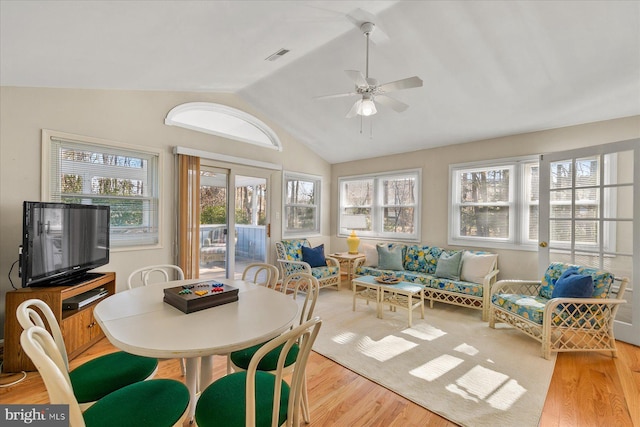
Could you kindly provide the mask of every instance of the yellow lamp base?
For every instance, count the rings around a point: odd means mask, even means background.
[[[354,233],[356,232],[352,230],[351,234],[350,235],[346,240],[348,248],[348,253],[351,254],[358,254],[358,247],[360,242],[360,238]]]

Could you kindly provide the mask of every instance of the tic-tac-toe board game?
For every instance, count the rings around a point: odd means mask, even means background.
[[[233,302],[238,301],[238,289],[214,280],[200,282],[164,289],[164,301],[185,313],[189,313]]]

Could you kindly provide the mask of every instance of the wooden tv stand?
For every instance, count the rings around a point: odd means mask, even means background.
[[[115,294],[115,272],[101,273],[103,276],[70,286],[29,287],[7,292],[5,303],[5,323],[3,372],[35,371],[35,367],[20,345],[20,335],[23,330],[17,320],[16,313],[17,307],[24,301],[34,298],[42,300],[51,308],[61,328],[69,359],[71,360],[102,338],[104,334],[93,317],[93,309],[101,299],[76,310],[62,310],[62,302],[68,298],[75,296],[96,288],[104,287],[110,295]]]

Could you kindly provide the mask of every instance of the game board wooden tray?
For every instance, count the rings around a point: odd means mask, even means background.
[[[186,314],[205,309],[237,301],[238,301],[238,289],[234,287],[212,280],[164,289],[164,296],[163,301],[173,306]]]

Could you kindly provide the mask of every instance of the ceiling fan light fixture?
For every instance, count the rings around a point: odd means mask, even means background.
[[[358,114],[362,116],[369,116],[373,115],[377,113],[377,110],[375,104],[371,99],[366,98],[359,101],[358,109],[357,110],[357,114]]]

